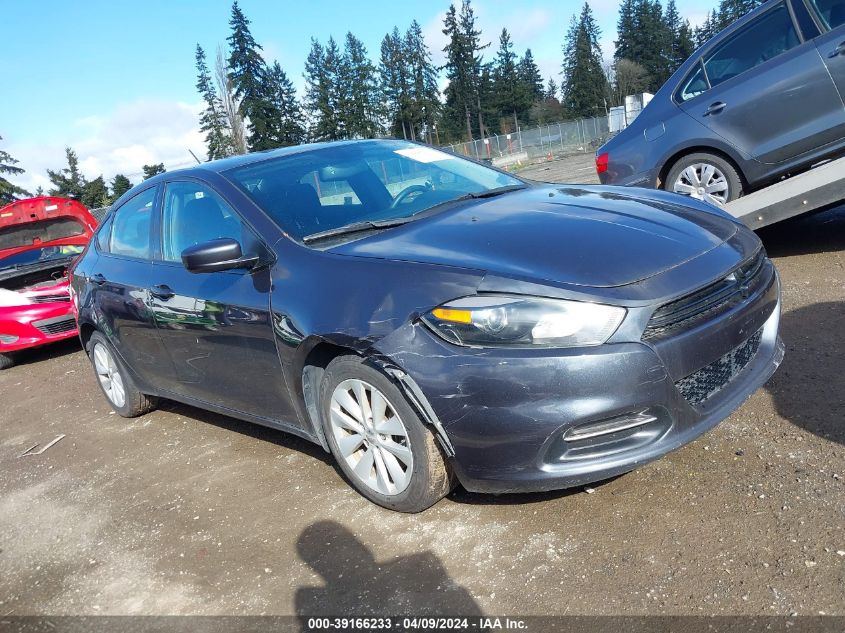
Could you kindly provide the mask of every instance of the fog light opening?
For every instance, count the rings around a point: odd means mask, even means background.
[[[574,442],[605,435],[646,425],[652,423],[658,419],[646,411],[633,414],[628,414],[607,420],[586,424],[568,429],[563,436],[563,440],[567,442]]]
[[[0,334],[0,343],[7,344],[13,344],[19,340],[19,336],[4,334]]]

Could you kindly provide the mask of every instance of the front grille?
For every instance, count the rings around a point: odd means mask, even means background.
[[[766,257],[762,248],[752,258],[718,281],[688,295],[663,305],[654,312],[643,334],[643,341],[661,338],[691,327],[716,315],[745,300],[765,280],[762,274]]]
[[[40,295],[28,297],[33,303],[40,304],[45,303],[66,302],[70,302],[70,296],[67,294],[51,294],[47,295]]]
[[[77,328],[73,315],[64,315],[62,316],[33,322],[32,325],[44,334],[49,335],[54,335],[69,332]]]
[[[676,388],[692,406],[697,406],[720,391],[732,381],[747,365],[756,353],[759,347],[763,329],[759,330],[741,345],[710,364],[675,383]]]

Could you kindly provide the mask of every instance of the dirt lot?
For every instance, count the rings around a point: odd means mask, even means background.
[[[321,449],[294,438],[175,403],[131,422],[110,413],[86,359],[74,342],[25,356],[20,365],[0,373],[0,614],[236,614],[458,612],[465,614],[845,614],[845,359],[842,341],[845,292],[845,210],[837,210],[767,230],[762,236],[782,275],[785,306],[782,332],[788,350],[784,364],[769,384],[726,421],[699,440],[653,464],[585,491],[502,497],[475,495],[458,490],[422,516],[397,515],[368,503],[345,484]],[[591,176],[589,156],[538,166],[522,173],[541,179],[584,180]],[[31,444],[48,442],[61,433],[67,436],[40,456],[18,457]]]

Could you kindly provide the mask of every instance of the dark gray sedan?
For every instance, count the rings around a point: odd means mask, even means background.
[[[369,500],[400,511],[419,511],[438,501],[458,481],[469,490],[496,492],[546,490],[584,484],[626,472],[692,440],[731,413],[774,372],[784,354],[778,335],[780,304],[778,276],[755,234],[716,208],[667,193],[609,187],[542,186],[429,147],[400,141],[363,141],[298,147],[216,161],[146,180],[117,201],[73,271],[72,286],[80,333],[105,397],[119,414],[133,417],[151,409],[164,396],[302,436],[331,451],[344,475]]]
[[[692,55],[658,92],[634,122],[597,151],[596,163],[601,183],[664,188],[718,205],[845,152],[845,0],[771,0],[718,34]]]

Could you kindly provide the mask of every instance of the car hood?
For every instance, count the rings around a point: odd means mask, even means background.
[[[85,245],[90,239],[96,227],[97,223],[86,207],[77,201],[58,197],[38,197],[17,201],[0,208],[0,267],[3,258],[35,248],[64,245]]]
[[[613,287],[634,283],[661,273],[712,250],[732,237],[737,231],[736,223],[714,211],[704,211],[672,200],[673,196],[663,193],[615,188],[556,186],[552,187],[533,187],[486,200],[474,200],[435,215],[332,248],[334,253],[473,268],[505,276],[591,287]]]

